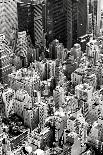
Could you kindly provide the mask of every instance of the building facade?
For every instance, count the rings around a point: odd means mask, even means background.
[[[32,42],[35,46],[36,43],[36,45],[42,42],[43,36],[43,18],[42,20],[43,14],[43,6],[42,1],[28,2],[30,1],[21,1],[23,2],[19,2],[17,6],[18,18],[18,29],[21,33],[21,31],[25,31],[30,35]]]
[[[7,41],[9,42],[11,39],[12,28],[15,27],[16,29],[18,24],[17,19],[17,0],[10,0],[8,1],[4,0],[0,0],[0,33],[5,35]]]
[[[0,81],[3,83],[8,83],[8,73],[9,75],[12,71],[12,67],[10,63],[10,58],[9,54],[12,53],[12,52],[8,45],[7,46],[7,41],[5,39],[5,35],[1,34],[0,37]]]
[[[87,30],[87,0],[80,0],[76,1],[78,0],[73,0],[72,3],[72,32],[73,44],[77,42],[77,38],[86,34]]]
[[[93,33],[94,37],[99,35],[100,31],[101,21],[101,0],[88,0],[89,2],[89,13],[92,14],[92,19],[93,17],[92,21],[93,29]]]
[[[66,26],[67,26],[66,30],[67,34],[66,32],[67,42],[67,47],[69,50],[72,46],[72,0],[64,0],[64,5],[66,20]]]
[[[66,30],[66,19],[64,5],[64,1],[62,0],[58,0],[50,1],[52,0],[47,0],[46,3],[46,11],[47,9],[46,13],[47,23],[46,21],[47,25],[47,45],[52,41],[55,39],[61,40],[59,41],[61,42],[66,46],[67,39]]]

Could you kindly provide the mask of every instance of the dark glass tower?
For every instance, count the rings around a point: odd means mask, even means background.
[[[69,50],[72,46],[72,0],[64,0],[64,5],[66,20],[66,31],[67,43],[67,47]]]
[[[26,31],[29,35],[30,33],[30,35],[32,42],[34,45],[40,43],[43,37],[43,18],[42,20],[43,16],[43,5],[41,1],[40,2],[38,1],[34,1],[36,2],[30,1],[32,2],[28,3],[29,1],[27,0],[25,1],[20,3],[20,1],[17,6],[18,16],[18,29],[21,33],[21,31]]]
[[[73,30],[72,28],[73,40],[73,44],[77,42],[78,37],[85,35],[87,30],[87,0],[73,0],[72,3],[72,26]]]
[[[67,43],[67,34],[66,27],[67,29],[66,22],[67,21],[66,18],[64,3],[64,0],[47,0],[46,3],[46,8],[47,12],[46,10],[47,26],[47,45],[52,41],[55,39],[57,39],[64,44],[65,47]]]
[[[87,0],[52,0],[47,0],[46,4],[47,8],[46,6],[47,12],[46,10],[47,16],[46,14],[47,20],[47,40],[49,44],[53,39],[57,39],[64,44],[64,46],[68,48],[69,49],[71,48],[73,44],[77,42],[78,37],[85,35],[87,30]]]
[[[26,3],[21,2],[23,3],[18,3],[17,5],[18,19],[18,31],[20,32],[25,31],[30,34],[32,42],[34,43],[35,42],[34,39],[34,26],[33,11],[33,7],[30,5],[32,4]]]

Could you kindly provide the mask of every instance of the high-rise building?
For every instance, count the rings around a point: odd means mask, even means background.
[[[24,66],[26,67],[28,65],[27,56],[27,52],[28,48],[27,43],[26,31],[22,31],[24,32],[18,32],[18,35],[16,47],[15,51],[16,53],[20,58],[21,63],[21,67],[25,67]]]
[[[89,13],[88,16],[88,33],[92,33],[93,31],[93,25],[92,20],[93,22],[92,13]]]
[[[30,3],[25,3],[21,2],[17,4],[17,8],[18,18],[18,31],[20,32],[25,31],[29,33],[31,37],[32,42],[34,43],[34,24],[33,13],[32,9],[34,8],[32,8]]]
[[[99,35],[100,31],[100,27],[101,23],[100,25],[101,21],[101,0],[88,0],[89,2],[89,13],[91,14],[92,12],[93,21],[92,19],[93,31],[93,35],[94,37]]]
[[[47,25],[47,41],[49,37],[49,42],[54,39],[58,39],[61,42],[69,49],[71,48],[74,43],[76,43],[78,38],[86,34],[87,30],[87,0],[60,0],[62,1],[55,0],[55,5],[53,1],[50,3],[48,0],[47,7],[47,23],[50,23],[48,24]],[[60,12],[58,15],[58,11]]]
[[[72,32],[73,44],[77,42],[77,38],[86,34],[87,30],[87,0],[73,0],[72,3]]]
[[[41,43],[41,42],[43,38],[43,15],[42,17],[43,11],[43,7],[42,3],[37,3],[39,4],[36,4],[32,7],[34,7],[34,28],[35,42],[37,44]]]
[[[7,89],[3,94],[3,101],[5,108],[5,116],[8,117],[10,113],[11,110],[12,112],[13,108],[13,104],[15,93],[11,88]]]
[[[67,47],[69,50],[72,46],[72,0],[65,0],[65,4],[64,2],[65,6],[66,11],[65,9],[66,13],[66,17],[67,23],[66,22],[67,30],[66,28],[67,34],[66,38],[67,36]]]
[[[101,20],[101,0],[98,0],[97,9],[97,34],[98,36],[100,32]]]
[[[4,0],[0,0],[0,32],[1,34],[5,34],[5,36],[8,42],[9,40],[10,42],[12,30],[13,27],[17,28],[18,23],[17,22],[17,0],[8,0],[10,1]]]
[[[57,39],[61,42],[66,46],[67,40],[66,24],[66,17],[65,13],[64,0],[58,0],[50,1],[52,0],[47,0],[46,3],[46,15],[47,23],[46,21],[47,27],[46,25],[47,36],[46,34],[47,38],[47,45],[55,39]]]
[[[17,6],[18,14],[18,30],[21,31],[27,31],[27,33],[29,33],[33,44],[40,44],[42,42],[43,38],[43,18],[42,20],[43,16],[43,6],[42,1],[26,1],[22,0],[22,2],[19,2]]]
[[[5,35],[1,34],[0,37],[0,81],[4,83],[8,83],[8,73],[9,75],[12,71],[11,65],[10,62],[10,58],[9,54],[12,53],[11,49],[9,48],[5,39]]]
[[[36,3],[32,2],[28,3],[28,1],[27,0],[25,4],[19,4],[21,5],[25,5],[25,9],[18,9],[18,17],[19,25],[18,23],[19,30],[22,26],[23,27],[22,31],[24,31],[24,29],[28,29],[29,33],[35,38],[33,38],[37,44],[41,42],[40,40],[44,40],[46,34],[47,43],[47,47],[51,41],[52,42],[54,39],[58,39],[63,45],[69,49],[71,48],[73,44],[77,42],[77,38],[81,36],[86,34],[87,26],[87,0],[62,0],[58,0],[50,1],[52,0],[47,0],[43,3],[40,1],[36,1]],[[31,19],[31,15],[33,19],[35,20]],[[25,10],[26,9],[25,13],[23,10]],[[24,14],[24,16],[21,15]],[[32,22],[30,21],[33,20]],[[45,36],[44,34],[45,32]]]
[[[39,106],[39,124],[41,129],[43,129],[45,124],[45,119],[46,119],[48,115],[47,110],[47,104],[46,104],[42,102],[41,103]]]

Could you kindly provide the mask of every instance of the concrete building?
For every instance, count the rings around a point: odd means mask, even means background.
[[[46,119],[48,115],[47,111],[47,107],[48,108],[46,103],[41,102],[41,104],[39,106],[39,122],[41,130],[44,128],[45,122]]]
[[[88,16],[88,33],[92,33],[93,31],[93,26],[92,22],[93,18],[92,17],[92,13],[89,13]]]
[[[8,45],[7,44],[5,37],[5,35],[1,34],[0,37],[0,80],[2,83],[6,82],[4,83],[8,83],[8,73],[9,75],[12,71],[11,65],[10,62],[10,58],[9,54],[12,53],[12,52]]]
[[[101,34],[100,33],[101,20],[101,0],[98,0],[97,9],[97,35]]]
[[[101,0],[89,0],[89,13],[92,13],[93,21],[92,20],[93,24],[92,22],[93,28],[93,36],[96,37],[94,36],[99,36],[100,31],[101,19]]]
[[[28,48],[27,43],[26,31],[21,31],[23,32],[18,32],[18,35],[16,47],[15,51],[18,57],[20,57],[20,60],[21,62],[20,61],[21,67],[26,67],[28,65],[27,56],[27,52]]]
[[[42,1],[26,1],[22,0],[22,2],[19,2],[17,6],[18,14],[18,30],[21,31],[25,31],[30,34],[31,39],[33,44],[36,44],[37,45],[41,43],[43,39],[43,6]]]
[[[53,90],[53,95],[55,104],[55,108],[58,109],[59,109],[60,106],[61,108],[64,103],[64,98],[65,94],[64,93],[64,89],[62,87],[58,86],[57,86],[55,90]]]
[[[71,79],[72,83],[76,85],[82,83],[84,77],[86,73],[86,67],[84,68],[77,68],[71,75]]]
[[[78,99],[82,99],[86,101],[91,101],[93,92],[93,87],[88,85],[89,84],[84,83],[84,84],[77,85],[75,88],[75,93]]]
[[[96,89],[97,83],[97,79],[96,74],[92,74],[90,75],[86,75],[83,81],[86,83],[88,83],[91,87],[92,85],[95,91]]]
[[[75,57],[73,58],[77,60],[81,58],[82,54],[81,48],[80,44],[76,44],[78,43],[74,44],[73,48],[71,48],[71,56]]]
[[[14,89],[13,91],[10,87],[9,89],[6,89],[8,90],[4,92],[2,96],[3,96],[3,100],[5,107],[5,113],[6,117],[8,117],[10,112],[11,110],[12,112],[13,106],[15,95]]]
[[[87,57],[91,59],[92,59],[93,63],[93,64],[97,64],[95,63],[98,62],[100,57],[100,50],[98,44],[96,40],[91,40],[91,41],[87,43],[86,48]]]
[[[67,129],[71,131],[71,132],[75,132],[76,124],[76,118],[72,116],[68,118],[67,121]]]
[[[23,113],[24,119],[23,117],[24,121],[24,124],[32,130],[33,130],[38,126],[39,122],[39,114],[38,107],[35,108],[31,110],[32,109],[28,109],[24,108]]]
[[[5,0],[1,0],[0,3],[0,32],[1,34],[5,34],[7,40],[10,41],[11,37],[12,29],[13,27],[17,28],[18,25],[17,20],[17,0],[11,0],[7,1]]]

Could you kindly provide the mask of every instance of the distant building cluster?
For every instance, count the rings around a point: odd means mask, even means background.
[[[103,155],[103,47],[102,24],[101,0],[22,0],[10,0],[8,1],[4,0],[0,2],[0,85],[0,155]]]

